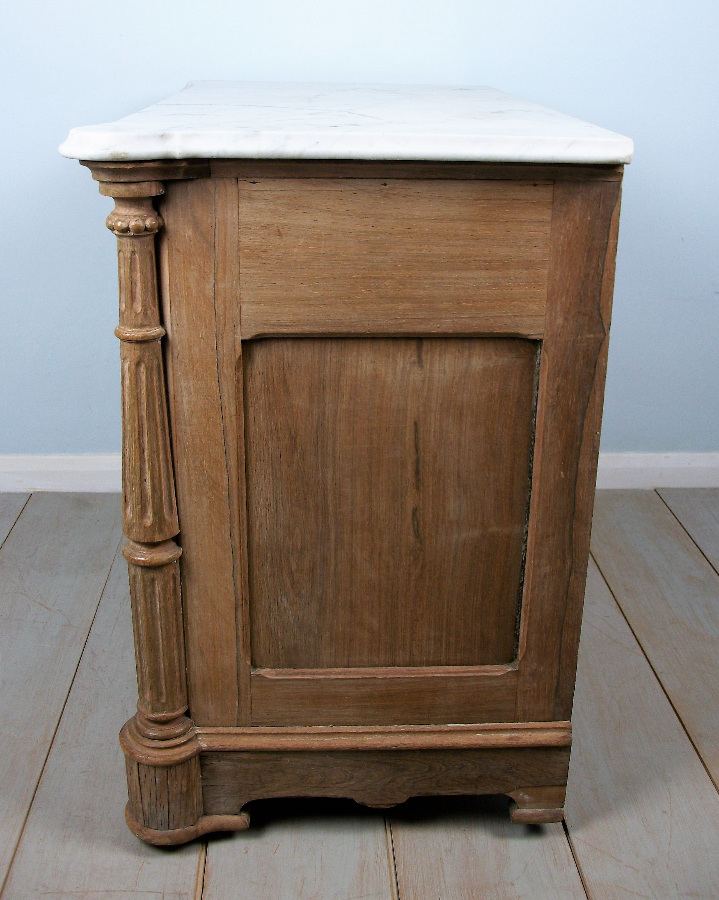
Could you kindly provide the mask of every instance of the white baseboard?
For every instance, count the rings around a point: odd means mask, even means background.
[[[719,487],[719,453],[600,453],[597,483],[597,489],[620,489],[624,488],[647,489],[666,487],[684,488],[707,487]]]
[[[121,488],[121,454],[89,454],[85,455],[0,455],[0,492],[62,491],[95,492],[119,492]],[[602,488],[711,487],[719,487],[719,453],[600,453],[597,487]]]
[[[0,455],[0,492],[21,492],[44,491],[71,492],[121,492],[121,454],[56,455]]]

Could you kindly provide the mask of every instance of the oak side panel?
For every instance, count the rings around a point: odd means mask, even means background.
[[[590,536],[609,333],[619,209],[620,183],[614,182],[555,184],[546,332],[541,358],[527,552],[519,651],[519,678],[517,714],[518,721],[565,719],[570,717]]]
[[[0,796],[3,812],[0,821],[0,884],[4,878],[29,808],[109,572],[121,538],[121,500],[119,494],[72,494],[34,493],[0,550],[0,683],[2,691],[0,726],[3,736],[3,763],[0,773]],[[117,785],[123,790],[122,767],[117,772]],[[122,719],[113,724],[112,742]],[[130,645],[127,659],[132,670],[133,656]],[[136,696],[134,685],[128,696]]]
[[[372,725],[505,722],[513,721],[517,687],[517,673],[515,669],[497,666],[484,669],[442,670],[387,668],[303,672],[299,671],[255,670],[251,676],[253,725]]]
[[[705,488],[683,489],[661,488],[658,493],[674,514],[715,570],[719,573],[719,488]]]
[[[171,897],[175,900],[193,900],[199,852],[197,843],[174,851],[171,855],[139,841],[127,828],[121,812],[127,800],[123,755],[117,740],[118,727],[134,713],[135,677],[126,563],[119,553],[113,565],[17,851],[3,897],[7,899],[109,897],[113,900],[154,900],[158,897]],[[65,500],[65,511],[70,515],[73,505]],[[119,496],[116,502],[119,528]]]
[[[344,900],[351,897],[366,900],[396,900],[393,890],[393,872],[383,816],[350,803],[319,801],[277,801],[253,807],[251,829],[235,841],[213,841],[208,844],[204,878],[203,900],[225,900],[239,896],[260,900]]]
[[[587,900],[563,827],[559,823],[542,825],[541,834],[509,821],[506,799],[497,797],[413,801],[405,807],[390,813],[391,831],[400,897],[415,900],[473,900],[478,897],[505,900]]]
[[[537,343],[521,339],[465,338],[305,338],[246,342],[244,352],[252,665],[265,669],[373,666],[494,665],[513,661],[528,499]]]
[[[594,556],[614,596],[622,609],[715,782],[719,785],[719,577],[669,510],[654,491],[602,491],[598,493],[592,547]]]
[[[712,899],[719,896],[719,796],[647,661],[594,564],[590,564],[578,675],[574,722],[574,744],[566,804],[566,819],[573,848],[591,898],[622,900],[627,897]],[[653,603],[660,617],[669,612],[667,597],[655,596]],[[674,635],[667,629],[663,641],[670,646]],[[711,713],[712,700],[707,697],[704,708]]]
[[[553,185],[494,181],[409,181],[398,179],[256,179],[240,179],[241,297],[244,338],[279,334],[358,333],[370,334],[485,333],[540,336],[544,327]]]
[[[190,714],[197,724],[238,724],[237,629],[232,534],[232,510],[225,453],[225,433],[215,333],[215,182],[209,179],[168,183],[160,208],[165,224],[160,240],[164,325],[167,330],[166,349],[171,432],[180,528],[182,597],[184,613]]]

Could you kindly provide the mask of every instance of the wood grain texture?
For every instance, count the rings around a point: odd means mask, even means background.
[[[179,530],[169,430],[166,383],[161,339],[166,335],[160,316],[154,236],[165,224],[153,205],[153,198],[165,191],[160,181],[138,183],[101,183],[101,192],[115,197],[115,207],[105,222],[118,239],[120,322],[115,332],[121,342],[123,470],[123,529],[128,540],[122,553],[128,561],[139,694],[138,711],[121,731],[120,742],[125,755],[129,797],[127,820],[136,833],[180,831],[195,826],[203,811],[193,724],[187,716],[187,692],[179,565],[181,550],[173,540]]]
[[[350,670],[255,670],[251,677],[253,725],[435,724],[440,723],[505,722],[514,720],[517,685],[517,670],[510,667],[449,667],[406,669],[391,667],[384,669],[365,668]]]
[[[0,547],[1,547],[21,513],[29,498],[30,494],[12,493],[0,493]]]
[[[228,477],[225,459],[225,437],[217,360],[215,311],[215,184],[209,180],[168,183],[161,210],[165,223],[161,248],[163,319],[168,333],[166,355],[171,426],[182,549],[181,571],[190,713],[197,724],[238,724],[238,683],[236,602]]]
[[[540,832],[510,823],[505,798],[491,797],[413,801],[404,808],[391,813],[391,829],[400,898],[417,900],[476,900],[481,897],[502,900],[582,900],[586,896],[561,824],[544,825]]]
[[[518,789],[566,784],[569,756],[569,747],[512,748],[455,750],[342,751],[254,752],[208,752],[201,755],[203,792],[206,814],[236,814],[252,799],[279,797],[348,797],[368,806],[387,807],[421,795],[486,794],[509,793]]]
[[[118,205],[109,227],[138,252],[165,219],[160,241],[161,318],[121,325],[118,334],[144,365],[128,364],[138,389],[129,406],[150,425],[155,382],[162,383],[158,349],[163,327],[178,505],[190,713],[201,728],[246,726],[353,726],[567,720],[570,715],[596,464],[618,215],[620,167],[405,166],[236,163],[210,163],[214,177],[169,182],[157,212],[134,216],[144,192],[163,186],[161,169],[134,167],[143,189],[112,166]],[[258,752],[253,781],[239,764],[212,788],[259,798],[269,791],[351,793],[367,802],[387,803],[424,790],[511,791],[527,820],[557,816],[566,772],[566,748],[527,749],[533,765],[511,772],[514,748],[460,750],[392,751],[351,762],[354,751],[292,752],[291,764]],[[121,280],[130,298],[157,294],[147,256],[122,260]],[[472,768],[468,753],[497,753],[509,767],[504,781]],[[138,738],[136,788],[162,764],[141,749]],[[168,742],[176,723],[137,719],[135,731],[159,731]],[[179,782],[156,810],[161,829],[172,791],[193,799]],[[216,751],[228,763],[249,751]],[[384,765],[394,764],[400,783],[392,783]],[[323,754],[329,768],[314,771]]]
[[[719,488],[677,489],[663,488],[656,491],[666,503],[715,570],[719,573]]]
[[[274,339],[245,344],[244,379],[252,665],[263,668],[384,666],[485,665],[508,663],[516,656],[515,637],[528,503],[537,343],[512,339]]]
[[[105,161],[100,162],[92,161],[81,161],[81,164],[89,168],[94,179],[100,182],[116,183],[121,182],[146,182],[151,180],[164,181],[176,179],[207,178],[210,173],[210,165],[208,160],[191,160],[160,160],[117,162]]]
[[[563,817],[566,788],[564,783],[559,785],[538,787],[532,786],[511,791],[509,795],[512,801],[510,805],[510,818],[513,823],[522,824],[544,824],[561,822]]]
[[[263,803],[253,813],[254,828],[235,841],[216,841],[209,844],[205,869],[203,900],[226,900],[240,896],[260,900],[347,900],[352,897],[367,900],[396,900],[393,890],[393,875],[383,816],[349,804],[332,802],[285,801],[281,803]]]
[[[717,678],[717,648],[719,644],[719,577],[654,491],[613,491],[598,493],[593,540],[593,553],[605,579],[630,624],[715,781],[719,786],[719,682]]]
[[[35,493],[0,550],[0,683],[2,690],[0,725],[4,738],[4,762],[0,775],[0,796],[4,813],[0,821],[0,882],[6,874],[42,769],[120,538],[120,504],[118,495]]]
[[[719,797],[650,667],[594,565],[590,564],[585,618],[580,655],[574,723],[575,737],[565,814],[575,855],[591,896],[611,900],[633,896],[661,899],[672,897],[712,898],[719,897]],[[657,617],[668,604],[667,598],[656,594],[652,604]],[[672,644],[672,633],[665,631],[665,645]],[[705,709],[711,713],[712,703],[707,697]]]
[[[135,689],[132,637],[126,567],[119,554],[113,567],[75,678],[3,895],[4,900],[79,898],[100,896],[118,900],[155,900],[160,896],[176,900],[193,900],[200,847],[195,844],[168,854],[140,842],[128,830],[121,814],[127,798],[123,775],[123,756],[117,741],[117,729],[133,712]],[[77,511],[65,494],[54,498],[66,517]],[[119,539],[120,498],[113,498],[113,518],[116,524],[115,544]],[[66,575],[56,580],[56,590],[72,593],[72,582]],[[58,637],[63,629],[55,629],[51,646],[62,643]],[[103,574],[96,555],[93,564],[98,579]],[[32,723],[37,735],[38,721]]]
[[[278,751],[329,750],[465,749],[538,746],[571,746],[571,723],[561,723],[528,723],[409,726],[318,726],[292,727],[208,728],[198,729],[198,737],[204,751],[224,751],[274,750]]]
[[[546,333],[541,357],[526,565],[519,645],[519,675],[517,720],[566,719],[571,715],[576,659],[589,546],[608,343],[619,210],[620,184],[608,182],[555,184]]]
[[[179,530],[174,491],[165,396],[165,386],[161,347],[158,341],[138,343],[122,340],[121,357],[123,444],[123,488],[124,532],[129,539],[144,542],[158,542],[175,536]]]
[[[187,708],[187,692],[185,674],[185,658],[178,558],[180,549],[170,540],[163,545],[169,550],[165,563],[151,566],[130,563],[128,567],[134,629],[139,701],[138,706],[144,716],[162,721],[183,714]],[[125,557],[133,558],[125,547]],[[129,541],[130,550],[135,549]]]
[[[229,518],[232,549],[234,592],[236,601],[238,707],[237,723],[248,725],[251,720],[249,599],[248,580],[246,476],[245,459],[243,379],[237,376],[243,370],[241,322],[237,312],[237,299],[240,287],[239,222],[239,204],[237,179],[215,179],[215,317],[218,376],[230,513]]]
[[[199,777],[199,759],[195,756],[178,764],[169,766],[152,766],[136,763],[131,758],[126,758],[126,769],[129,797],[127,811],[130,820],[151,831],[168,832],[190,828],[197,823],[203,812],[203,803]]]
[[[117,237],[119,284],[119,323],[116,333],[121,342],[123,506],[123,531],[128,539],[140,542],[157,542],[173,538],[179,530],[169,437],[164,368],[160,342],[165,332],[160,322],[155,253],[155,234],[162,225],[161,217],[154,210],[151,197],[127,198],[119,197],[106,223]],[[145,191],[162,191],[162,185],[152,183],[146,186]]]
[[[543,330],[547,285],[552,185],[493,181],[409,181],[390,178],[386,180],[270,179],[239,180],[242,331],[245,338],[283,334],[372,334],[490,333],[540,336]]]

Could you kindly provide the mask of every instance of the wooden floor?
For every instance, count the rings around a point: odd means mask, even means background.
[[[121,554],[118,495],[0,494],[0,721],[5,749],[0,775],[0,877],[3,898],[105,898],[109,900],[199,900],[477,900],[481,898],[662,898],[719,898],[719,490],[604,491],[598,495],[574,717],[575,734],[565,826],[524,827],[509,824],[505,798],[414,800],[383,815],[345,802],[259,802],[253,805],[250,831],[166,851],[136,841],[123,824],[124,772],[116,731],[133,712],[134,668],[126,570]]]

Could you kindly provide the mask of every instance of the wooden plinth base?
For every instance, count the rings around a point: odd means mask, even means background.
[[[213,831],[236,831],[249,827],[249,816],[243,808],[254,799],[313,797],[349,798],[372,808],[389,808],[417,796],[506,794],[512,799],[511,818],[515,823],[534,824],[562,821],[570,752],[570,731],[559,724],[540,729],[530,726],[477,727],[476,733],[465,726],[453,726],[446,741],[473,741],[494,746],[465,747],[433,747],[439,736],[424,728],[409,736],[395,733],[363,735],[373,749],[336,749],[359,738],[327,730],[310,736],[284,733],[253,735],[254,740],[280,744],[274,749],[206,749],[181,761],[158,766],[127,760],[130,799],[125,816],[134,835],[149,843],[167,845],[185,843]],[[249,746],[249,739],[243,730],[211,737],[199,729],[198,744]],[[421,749],[389,749],[385,744],[409,739],[428,745]],[[518,741],[540,740],[551,744],[543,746],[515,746]]]

